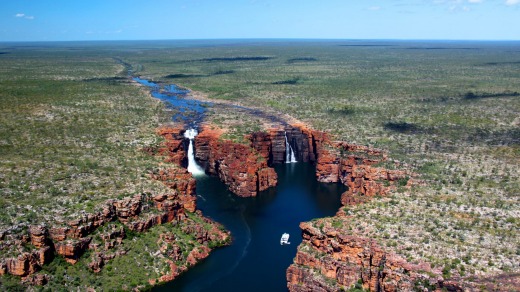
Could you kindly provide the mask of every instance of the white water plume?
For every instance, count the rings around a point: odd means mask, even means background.
[[[189,139],[188,158],[188,166],[187,170],[195,176],[201,175],[205,174],[205,172],[196,162],[194,155],[194,151],[193,140],[198,133],[197,130],[193,129],[189,129],[184,133],[184,137]]]
[[[297,161],[295,157],[294,151],[293,150],[290,144],[289,144],[287,136],[285,131],[285,135],[286,153],[286,160],[285,158],[286,163],[296,163]]]

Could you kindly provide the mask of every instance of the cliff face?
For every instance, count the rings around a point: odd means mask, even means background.
[[[117,222],[122,224],[129,230],[136,232],[145,232],[154,226],[170,222],[189,225],[190,229],[185,231],[197,235],[196,240],[205,248],[206,252],[197,253],[199,249],[186,259],[186,265],[179,267],[164,277],[169,279],[175,276],[186,267],[207,256],[210,250],[208,246],[214,246],[222,244],[228,241],[229,233],[222,230],[219,225],[202,216],[200,212],[196,211],[195,180],[187,170],[179,167],[153,170],[148,176],[163,183],[168,187],[169,192],[162,194],[140,194],[117,200],[113,199],[105,202],[97,212],[81,214],[75,219],[68,222],[61,222],[49,227],[39,225],[30,227],[27,235],[19,235],[3,234],[0,243],[1,250],[22,250],[21,246],[33,245],[32,251],[27,251],[0,260],[0,275],[8,274],[25,277],[30,275],[40,270],[42,266],[52,261],[55,254],[62,256],[69,264],[75,264],[87,249],[94,251],[89,267],[95,272],[99,272],[107,261],[127,253],[124,249],[113,252],[111,250],[122,244],[125,234],[125,229],[121,226],[110,226]],[[165,157],[165,161],[183,165],[186,157],[182,144],[184,140],[182,129],[174,128],[163,128],[158,130],[158,134],[164,137],[165,141],[160,147],[144,149],[148,153]],[[92,234],[102,227],[108,230],[100,235],[102,244],[94,243]],[[42,283],[47,281],[49,277],[45,276],[27,277],[28,282]],[[203,223],[198,223],[188,218],[188,213],[195,213],[201,218]],[[170,242],[169,247],[175,247],[175,242]]]
[[[337,291],[341,289],[347,290],[353,286],[374,291],[415,291],[425,289],[445,289],[449,291],[462,291],[461,287],[454,281],[445,281],[438,270],[432,270],[428,263],[412,264],[394,254],[386,252],[372,240],[348,235],[341,231],[341,228],[334,227],[330,220],[322,219],[312,223],[301,223],[303,241],[299,248],[293,264],[287,270],[288,287],[290,291]]]
[[[251,144],[247,145],[220,140],[221,132],[209,127],[204,127],[195,139],[195,155],[200,164],[204,166],[209,174],[216,175],[226,184],[233,193],[244,197],[255,196],[258,192],[266,189],[276,184],[276,173],[269,166],[276,163],[284,163],[286,159],[286,137],[298,161],[316,163],[316,177],[319,182],[341,182],[350,188],[342,197],[345,204],[354,203],[366,197],[378,195],[384,195],[395,188],[395,183],[406,176],[404,172],[396,170],[389,170],[373,165],[387,160],[386,154],[382,151],[343,142],[332,142],[326,133],[309,129],[302,125],[294,125],[276,129],[272,129],[267,132],[257,132],[247,136]],[[172,159],[182,163],[185,159],[185,152],[176,144],[169,148],[181,154],[172,154]],[[167,135],[176,135],[169,133]]]
[[[334,217],[300,224],[303,239],[293,263],[286,271],[288,291],[332,291],[347,290],[354,286],[372,291],[408,291],[430,289],[445,289],[449,291],[463,291],[457,281],[447,281],[442,278],[440,271],[431,269],[428,263],[412,264],[394,254],[386,252],[371,239],[353,236],[344,227],[349,225],[348,218],[339,213]],[[404,186],[409,182],[406,171],[386,169],[375,165],[384,163],[391,165],[383,151],[340,141],[331,141],[326,133],[307,129],[303,126],[299,126],[299,131],[290,131],[290,137],[299,137],[299,132],[306,138],[307,147],[301,144],[305,138],[294,138],[300,159],[304,159],[308,154],[308,161],[316,161],[316,177],[319,182],[342,183],[349,187],[342,197],[342,204],[347,205],[363,203],[378,195],[383,196],[396,189],[398,184]]]
[[[229,141],[223,141],[219,139],[220,133],[205,126],[195,138],[196,157],[206,166],[206,171],[210,174],[218,176],[222,182],[228,186],[229,190],[239,196],[246,197],[256,196],[259,192],[277,184],[277,175],[273,168],[268,167],[269,155],[270,149],[272,149],[268,139],[260,134],[253,135],[254,143],[256,147],[249,145],[240,144]]]

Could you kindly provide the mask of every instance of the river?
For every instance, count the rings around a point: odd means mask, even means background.
[[[340,194],[346,190],[343,185],[318,183],[315,178],[314,166],[307,163],[291,163],[274,165],[279,178],[277,187],[260,193],[255,198],[240,198],[229,192],[226,187],[218,178],[209,176],[197,177],[197,206],[205,215],[222,224],[233,234],[233,245],[215,250],[207,258],[172,282],[154,289],[156,291],[287,291],[285,272],[296,254],[297,247],[302,241],[299,223],[317,218],[334,215],[340,207]],[[280,237],[285,232],[290,234],[290,245],[280,245]]]
[[[287,291],[285,273],[296,254],[297,247],[302,241],[299,223],[317,218],[332,216],[340,209],[340,196],[347,188],[340,184],[326,184],[317,182],[315,176],[315,167],[311,163],[280,163],[274,166],[278,176],[278,185],[251,198],[240,198],[228,191],[226,186],[217,178],[204,175],[197,175],[197,207],[208,217],[224,225],[232,233],[233,241],[230,246],[219,248],[211,252],[210,256],[173,281],[154,288],[153,291]],[[153,96],[166,102],[169,108],[175,110],[172,120],[183,120],[188,127],[195,127],[203,118],[207,104],[183,98],[186,92],[172,85],[162,87],[145,79],[133,78],[137,82],[150,87]],[[290,245],[280,245],[281,235],[286,232],[290,234]]]

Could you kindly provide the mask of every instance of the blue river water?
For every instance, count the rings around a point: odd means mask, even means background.
[[[315,178],[315,166],[306,163],[275,164],[275,169],[279,177],[277,186],[260,194],[253,198],[240,198],[229,192],[224,184],[215,177],[197,177],[197,206],[205,215],[222,224],[232,233],[233,241],[232,245],[214,250],[209,257],[186,272],[177,279],[160,287],[155,287],[155,291],[287,291],[285,273],[296,254],[296,248],[302,241],[299,223],[313,219],[334,215],[340,207],[340,194],[346,190],[344,186],[339,184],[326,184],[317,182]],[[280,237],[285,232],[290,234],[290,245],[280,245]]]

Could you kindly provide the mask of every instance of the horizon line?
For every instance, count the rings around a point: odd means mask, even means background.
[[[181,38],[177,39],[173,38],[170,39],[166,38],[164,39],[107,39],[97,40],[93,39],[89,40],[0,40],[0,43],[68,43],[91,42],[144,42],[151,41],[149,42],[158,41],[236,41],[240,40],[255,41],[420,41],[427,42],[425,41],[444,42],[520,42],[520,39],[448,39],[434,38],[430,39],[426,38],[369,38],[363,39],[365,38]]]

